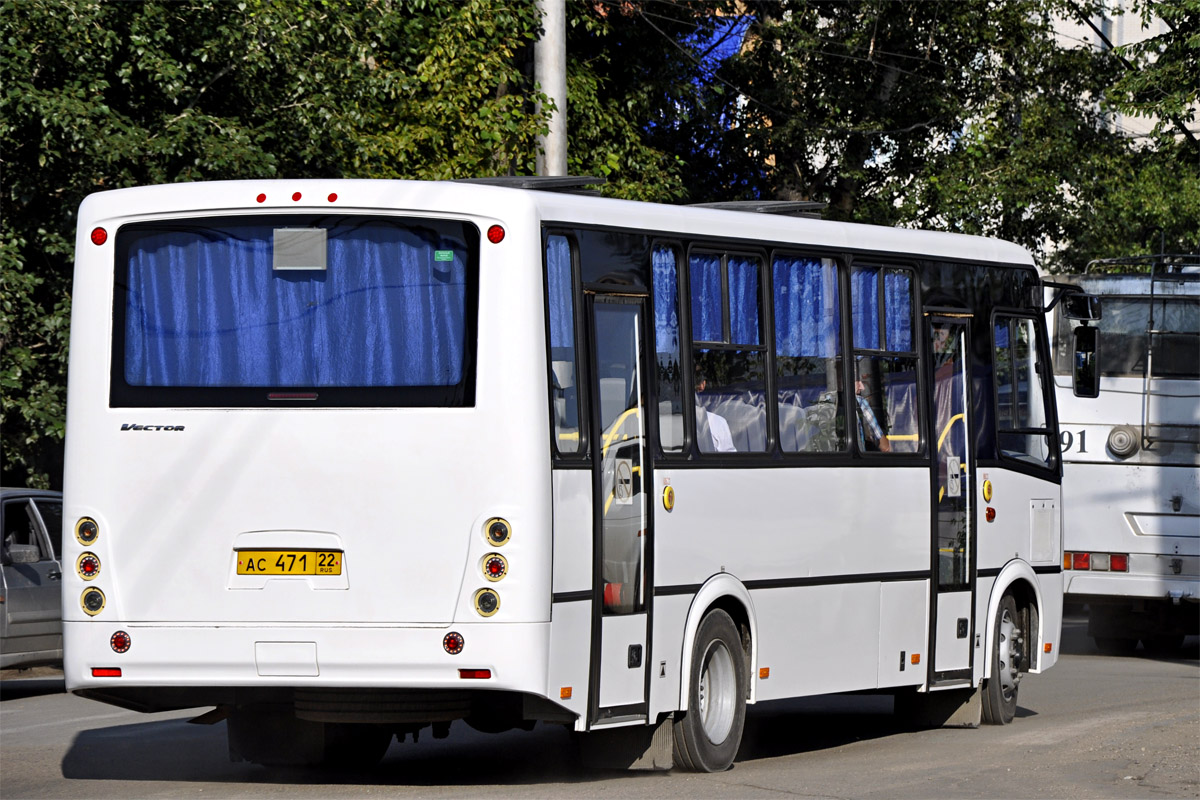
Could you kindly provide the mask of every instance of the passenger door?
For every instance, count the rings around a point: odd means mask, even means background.
[[[593,631],[599,631],[592,644],[591,715],[594,726],[647,716],[646,675],[650,659],[648,635],[652,580],[648,561],[651,550],[650,512],[646,489],[652,485],[646,448],[645,382],[646,298],[640,297],[588,294],[588,314],[592,348],[591,393],[594,505],[594,538]]]
[[[932,621],[931,630],[932,650],[930,684],[956,683],[970,679],[973,653],[973,598],[975,582],[974,479],[974,455],[971,448],[975,439],[970,403],[970,354],[968,335],[969,317],[930,316],[929,331],[932,347],[932,404],[933,465],[932,469],[933,543]]]

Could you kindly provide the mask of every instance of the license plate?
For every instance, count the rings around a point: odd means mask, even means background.
[[[342,575],[343,552],[338,551],[288,550],[237,550],[237,575]]]

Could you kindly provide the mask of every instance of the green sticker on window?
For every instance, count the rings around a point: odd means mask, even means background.
[[[434,250],[434,258],[435,262],[450,262],[454,260],[454,254],[452,250]]]

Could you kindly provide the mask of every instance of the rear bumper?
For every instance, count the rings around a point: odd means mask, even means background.
[[[452,627],[296,627],[135,624],[66,622],[64,672],[67,689],[103,699],[107,692],[117,691],[122,696],[135,697],[137,688],[153,689],[146,695],[184,698],[173,703],[177,708],[227,703],[231,689],[269,690],[302,687],[357,687],[516,691],[545,697],[550,627],[548,623],[469,624]],[[114,653],[109,639],[118,629],[128,632],[132,643],[126,653]],[[461,652],[451,656],[443,646],[443,639],[453,629],[466,640]],[[491,670],[489,679],[462,679],[459,669]],[[96,668],[120,668],[120,677],[93,677]]]
[[[1200,601],[1200,580],[1193,576],[1168,577],[1164,576],[1142,576],[1133,574],[1085,572],[1075,573],[1069,571],[1064,573],[1066,580],[1065,591],[1069,598],[1078,602],[1086,602],[1085,597],[1122,597],[1173,602],[1177,597],[1180,602],[1193,603]]]

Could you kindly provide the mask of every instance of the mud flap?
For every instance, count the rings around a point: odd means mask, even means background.
[[[918,727],[948,727],[979,728],[982,717],[982,705],[981,692],[976,688],[966,688],[923,693],[911,692],[898,693],[895,698],[895,713]]]
[[[579,753],[584,767],[596,769],[656,770],[661,772],[673,768],[673,719],[666,717],[655,726],[635,726],[587,732],[578,736]]]

